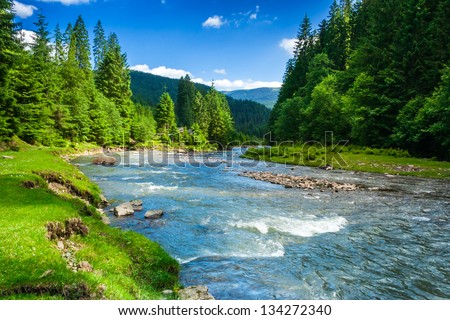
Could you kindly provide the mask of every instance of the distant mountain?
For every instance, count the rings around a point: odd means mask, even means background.
[[[270,109],[272,109],[275,104],[277,100],[280,89],[278,88],[256,88],[258,89],[244,90],[228,91],[222,92],[225,94],[235,99],[246,100],[250,100],[261,103]]]
[[[159,76],[147,73],[136,71],[130,71],[132,96],[133,101],[149,106],[155,107],[159,102],[160,97],[165,91],[169,93],[175,104],[177,103],[178,86],[179,80]],[[245,134],[254,136],[261,137],[265,134],[266,126],[271,111],[264,105],[246,98],[246,101],[227,96],[227,100],[235,123],[236,130]],[[195,87],[204,95],[211,87],[195,83]]]
[[[131,82],[131,88],[133,96],[132,99],[136,102],[138,102],[144,105],[152,106],[156,106],[159,102],[161,95],[166,91],[168,92],[174,102],[177,103],[178,86],[179,80],[137,71],[130,70]],[[195,83],[195,86],[200,92],[204,93],[208,91],[210,87],[200,84]]]

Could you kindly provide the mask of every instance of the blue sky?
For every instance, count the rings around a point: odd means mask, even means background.
[[[239,0],[63,0],[21,0],[15,1],[16,21],[21,23],[24,30],[34,30],[37,13],[41,10],[49,22],[49,31],[53,31],[57,22],[63,30],[69,22],[73,23],[81,13],[92,37],[92,29],[100,19],[106,32],[114,32],[118,35],[122,48],[127,54],[130,68],[170,77],[178,78],[187,73],[198,82],[209,84],[214,80],[217,88],[223,90],[248,89],[258,87],[275,87],[281,85],[285,65],[290,56],[290,49],[302,19],[307,12],[315,27],[326,16],[332,0]]]

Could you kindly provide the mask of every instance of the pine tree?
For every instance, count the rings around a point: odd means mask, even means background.
[[[107,42],[106,35],[100,20],[99,20],[96,25],[94,29],[94,40],[93,47],[94,65],[94,69],[97,70],[101,61],[103,61],[107,51]]]
[[[300,88],[304,87],[307,83],[306,76],[308,69],[308,64],[314,56],[315,47],[314,40],[314,34],[312,31],[312,26],[309,18],[306,14],[300,26],[297,36],[296,45],[294,49],[294,57],[288,61],[285,72],[282,87],[281,87],[277,102],[270,116],[269,123],[269,128],[274,133],[281,131],[276,129],[276,123],[281,115],[283,102],[296,96]]]
[[[185,75],[187,76],[181,78],[178,85],[178,91],[176,108],[175,110],[178,121],[178,125],[181,127],[191,127],[194,121],[193,114],[193,104],[196,94],[196,90],[194,84],[190,79],[189,75]]]
[[[43,63],[48,63],[50,60],[50,55],[51,49],[49,45],[50,40],[49,37],[49,33],[47,29],[48,25],[46,21],[45,17],[42,13],[38,13],[38,21],[33,24],[38,28],[35,32],[36,36],[34,38],[34,44],[32,45],[32,49],[35,60],[39,61]]]
[[[207,135],[211,121],[210,117],[210,113],[205,102],[205,100],[203,96],[200,92],[197,91],[195,96],[194,99],[193,106],[193,110],[195,122],[199,127],[202,132],[206,135]]]
[[[73,27],[71,23],[68,23],[68,24],[65,31],[63,35],[63,44],[67,49],[67,51],[70,44],[73,32]]]
[[[173,102],[170,96],[166,91],[161,96],[160,101],[156,109],[155,119],[157,123],[157,128],[159,133],[163,133],[164,135],[175,134],[177,131],[175,115],[175,110],[174,112],[175,107]]]
[[[129,71],[127,67],[126,55],[122,54],[118,39],[116,34],[112,33],[108,38],[107,50],[104,58],[100,63],[97,70],[95,80],[98,89],[108,98],[113,102],[119,111],[122,118],[124,133],[128,136],[130,132],[131,125],[131,121],[133,117],[133,105],[131,99],[130,80]]]
[[[19,48],[15,40],[14,34],[16,30],[17,25],[13,22],[14,16],[12,12],[12,1],[8,0],[0,0],[0,140],[7,140],[14,133],[14,129],[17,124],[17,119],[14,118],[14,101],[11,93],[7,86],[7,78],[9,70],[17,56],[17,52]]]
[[[65,60],[64,39],[59,24],[57,24],[55,28],[54,35],[55,40],[54,55],[54,61],[59,65],[61,65]]]
[[[73,31],[73,37],[71,37],[71,43],[74,38],[75,40],[75,57],[78,64],[79,68],[85,71],[85,73],[90,73],[91,69],[90,56],[90,51],[89,36],[83,19],[80,14],[74,26]]]
[[[204,102],[209,113],[210,125],[209,123],[208,133],[209,139],[213,140],[222,144],[228,141],[229,136],[233,130],[233,121],[229,107],[228,103],[224,95],[220,93],[215,89],[213,84],[209,92],[204,96]]]
[[[345,70],[347,65],[347,60],[349,56],[350,40],[350,30],[349,17],[344,16],[343,9],[339,6],[335,0],[331,7],[325,33],[324,51],[334,63],[334,68],[338,70]]]

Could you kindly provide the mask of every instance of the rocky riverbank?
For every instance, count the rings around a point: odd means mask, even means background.
[[[324,179],[318,179],[302,176],[296,176],[284,174],[278,174],[270,172],[261,172],[245,171],[239,175],[261,181],[269,182],[275,184],[282,185],[286,188],[298,188],[308,190],[320,189],[321,191],[330,190],[335,192],[344,191],[356,191],[358,188],[357,184],[343,183],[331,181]]]

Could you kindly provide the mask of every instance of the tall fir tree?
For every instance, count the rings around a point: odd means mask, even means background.
[[[54,49],[54,61],[55,61],[57,65],[61,65],[65,60],[64,39],[63,33],[61,31],[60,26],[58,23],[55,28],[54,35],[55,42]]]
[[[204,102],[209,113],[209,118],[210,122],[208,130],[208,135],[210,139],[216,142],[223,144],[227,142],[229,137],[233,130],[233,121],[229,106],[225,96],[221,93],[216,90],[213,84],[209,92],[204,96]]]
[[[191,127],[194,121],[193,114],[193,105],[196,93],[196,89],[188,74],[187,76],[181,78],[178,85],[178,90],[176,108],[175,110],[178,121],[178,125],[181,127]]]
[[[19,48],[15,39],[15,33],[17,26],[14,22],[14,15],[12,9],[12,1],[8,0],[0,0],[0,140],[8,140],[14,132],[16,126],[18,121],[14,116],[14,101],[10,92],[7,87],[7,79],[9,71],[17,57]]]
[[[32,48],[34,59],[43,63],[48,63],[50,60],[50,53],[51,53],[49,33],[47,29],[48,25],[45,16],[41,13],[39,13],[37,22],[34,22],[34,24],[37,28],[35,32],[34,41],[32,45]]]
[[[173,102],[170,96],[166,91],[161,96],[160,101],[156,109],[155,119],[157,123],[157,128],[159,133],[161,133],[165,135],[174,134],[177,132],[175,113],[175,107]]]
[[[90,56],[90,48],[89,37],[88,32],[86,28],[85,23],[81,15],[77,19],[73,29],[73,37],[71,37],[71,41],[75,38],[75,57],[79,67],[81,69],[86,73],[90,73],[91,69]]]
[[[94,29],[93,53],[94,61],[94,70],[97,70],[101,62],[104,58],[106,54],[108,46],[106,36],[101,21],[99,20],[96,25]]]
[[[133,115],[133,105],[131,100],[130,77],[126,59],[126,55],[121,52],[121,48],[116,34],[112,33],[108,38],[106,54],[100,63],[97,70],[95,79],[98,89],[108,98],[114,103],[119,111],[122,118],[124,134],[128,136],[131,128],[131,122]]]
[[[277,102],[271,114],[269,126],[270,130],[274,133],[276,132],[275,125],[282,111],[282,103],[288,99],[295,97],[299,89],[305,86],[307,82],[306,77],[308,70],[308,65],[314,55],[315,46],[314,43],[314,34],[312,31],[312,26],[309,18],[306,14],[302,21],[297,35],[296,44],[294,50],[294,56],[287,64],[282,87],[281,87]]]

